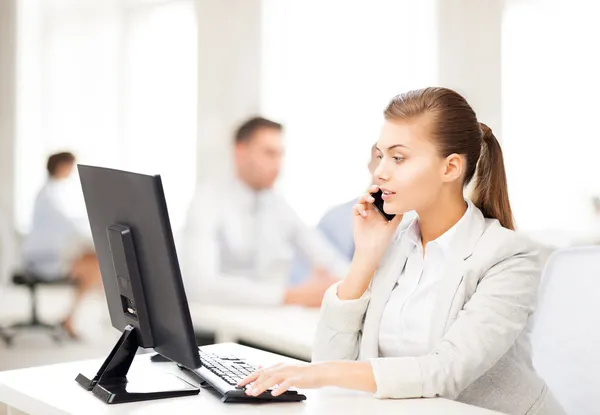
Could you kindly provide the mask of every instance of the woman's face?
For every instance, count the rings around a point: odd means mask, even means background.
[[[426,115],[410,121],[385,121],[377,146],[379,164],[374,173],[374,183],[378,185],[384,193],[384,210],[389,214],[401,214],[414,210],[418,212],[426,211],[439,201],[446,185],[460,178],[462,167],[462,161],[460,156],[454,155],[441,157],[431,138],[427,123],[432,122]]]

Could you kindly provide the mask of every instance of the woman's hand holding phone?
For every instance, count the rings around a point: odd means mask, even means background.
[[[374,262],[378,263],[389,244],[402,218],[402,215],[395,215],[389,222],[378,209],[374,206],[375,200],[373,194],[379,191],[378,185],[373,185],[368,192],[362,195],[358,200],[353,209],[353,229],[355,245],[355,255],[362,257],[368,257]]]
[[[359,298],[366,290],[378,265],[401,221],[403,215],[396,215],[389,222],[374,206],[375,199],[372,194],[380,190],[375,184],[357,200],[357,204],[353,208],[353,228],[355,247],[355,251],[348,275],[338,287],[338,297],[343,300]]]

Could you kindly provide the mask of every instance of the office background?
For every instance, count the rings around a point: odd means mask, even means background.
[[[595,173],[600,142],[596,121],[600,107],[600,63],[596,55],[600,6],[587,0],[377,0],[373,1],[311,0],[1,0],[0,9],[0,212],[9,231],[20,235],[28,232],[35,194],[44,182],[46,156],[58,150],[73,150],[80,162],[162,175],[174,231],[180,233],[196,184],[228,174],[231,168],[231,135],[236,124],[251,115],[262,114],[285,124],[286,150],[284,173],[276,185],[303,220],[314,225],[325,211],[358,195],[369,181],[366,166],[371,145],[377,139],[383,106],[395,93],[431,85],[450,86],[465,95],[477,111],[480,119],[493,128],[504,149],[511,198],[518,228],[549,248],[600,241],[600,218],[592,200],[600,195],[600,186]],[[89,330],[85,342],[56,349],[51,342],[23,339],[22,347],[11,351],[0,345],[0,370],[105,354],[114,339]],[[27,297],[20,288],[10,286],[6,270],[0,279],[0,324],[27,314]],[[64,310],[64,289],[49,289],[40,294],[43,314],[58,317]],[[90,301],[85,319],[108,323],[101,297]]]

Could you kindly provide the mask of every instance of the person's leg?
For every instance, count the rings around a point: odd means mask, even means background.
[[[70,277],[75,283],[75,297],[71,309],[63,323],[64,330],[72,337],[76,339],[77,335],[74,329],[73,324],[73,318],[86,294],[101,287],[101,277],[98,263],[96,255],[92,253],[84,253],[74,261],[70,273]]]

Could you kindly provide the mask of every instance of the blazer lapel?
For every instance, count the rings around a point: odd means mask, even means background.
[[[464,261],[459,258],[452,258],[448,261],[445,274],[440,281],[436,288],[436,302],[431,322],[430,335],[430,345],[434,345],[442,338],[446,331],[450,310],[457,291],[464,277]]]

